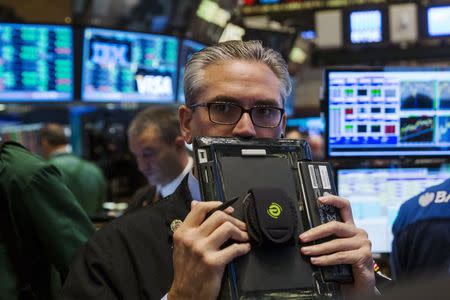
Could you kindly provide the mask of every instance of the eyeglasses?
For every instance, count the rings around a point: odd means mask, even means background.
[[[189,106],[192,110],[198,107],[204,107],[208,108],[209,119],[213,123],[223,125],[233,125],[238,123],[244,113],[248,113],[254,126],[265,128],[275,128],[279,126],[284,113],[284,109],[276,107],[262,105],[253,107],[249,109],[245,109],[241,106],[237,104],[229,102],[211,102],[207,103],[194,104]]]

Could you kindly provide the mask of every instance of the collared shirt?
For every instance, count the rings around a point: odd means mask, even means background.
[[[49,157],[53,157],[61,154],[70,154],[71,152],[71,147],[69,145],[65,145],[67,146],[60,148],[53,151],[49,154]]]
[[[202,200],[201,196],[200,187],[198,179],[194,176],[192,172],[190,172],[188,176],[188,184],[189,190],[191,194],[193,200],[197,200],[200,201]]]
[[[169,183],[163,186],[159,185],[157,187],[157,193],[159,192],[163,198],[164,198],[172,194],[173,194],[176,189],[180,184],[184,178],[191,170],[193,166],[193,161],[192,157],[188,156],[188,162],[183,171],[173,180]]]

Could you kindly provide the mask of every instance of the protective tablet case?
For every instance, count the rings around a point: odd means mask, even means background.
[[[322,270],[309,262],[309,258],[301,255],[298,235],[312,227],[311,213],[318,215],[318,212],[307,212],[313,205],[308,205],[303,199],[307,196],[301,182],[301,162],[311,161],[310,148],[305,141],[282,139],[278,140],[268,139],[252,139],[197,137],[194,141],[193,145],[196,168],[203,200],[207,201],[214,200],[225,201],[236,197],[240,197],[234,204],[234,216],[250,223],[253,215],[259,215],[259,221],[264,210],[257,208],[249,215],[249,207],[251,203],[258,203],[266,201],[268,206],[267,213],[277,212],[277,203],[283,203],[284,211],[289,211],[288,205],[294,212],[290,212],[295,221],[293,238],[285,241],[282,246],[274,245],[267,246],[267,242],[261,242],[262,247],[252,245],[250,253],[233,261],[229,264],[225,273],[219,299],[305,299],[340,298],[340,284],[335,282],[327,282],[324,278]],[[266,218],[269,223],[263,221],[261,227],[268,226],[268,230],[263,228],[258,231],[260,235],[268,232],[269,238],[273,228],[269,228],[271,218]],[[284,200],[266,194],[283,195]],[[275,239],[279,237],[278,231],[275,231]],[[256,197],[261,198],[260,202],[256,201]]]

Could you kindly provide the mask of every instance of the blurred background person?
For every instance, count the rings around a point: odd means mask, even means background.
[[[153,204],[159,200],[172,194],[192,168],[193,164],[193,160],[189,154],[180,131],[177,110],[175,107],[165,106],[159,106],[155,107],[150,107],[138,113],[131,123],[128,129],[128,138],[130,150],[134,155],[137,161],[139,171],[146,177],[148,184],[136,191],[126,212],[130,212],[144,206]]]
[[[298,140],[303,139],[307,141],[311,148],[312,153],[314,161],[315,160],[324,160],[325,158],[325,145],[323,136],[320,134],[309,134],[306,132],[302,133],[301,131],[296,128],[290,128],[286,130],[285,138],[290,139],[296,139]]]
[[[395,280],[401,280],[410,279],[414,277],[445,275],[450,278],[450,177],[444,182],[429,188],[403,203],[400,209],[392,228],[394,239],[392,244],[391,265],[392,274]]]
[[[315,135],[309,135],[306,139],[310,146],[313,155],[313,159],[316,160],[320,161],[325,159],[325,143],[324,138],[322,135],[318,134],[313,134]]]
[[[40,129],[40,144],[43,156],[59,169],[62,173],[64,182],[75,196],[86,213],[91,216],[99,213],[102,209],[102,204],[105,202],[107,193],[106,189],[107,187],[105,178],[100,168],[93,163],[79,157],[70,152],[69,141],[69,137],[65,132],[64,127],[58,124],[47,124]]]
[[[297,140],[304,139],[304,137],[302,133],[296,128],[289,128],[291,129],[287,129],[285,134],[285,138],[290,139],[295,139]]]
[[[78,249],[94,232],[94,228],[88,217],[70,191],[63,182],[60,171],[52,165],[33,154],[19,144],[10,142],[0,144],[0,299],[10,300],[39,299],[56,299],[55,295],[68,272],[70,262]]]

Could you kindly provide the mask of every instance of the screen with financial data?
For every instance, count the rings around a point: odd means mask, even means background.
[[[23,24],[13,23],[0,23],[0,102],[64,101],[71,101],[73,97],[73,36],[71,27],[62,25]]]
[[[382,18],[383,16],[381,10],[370,10],[366,11],[355,11],[350,13],[350,42],[353,44],[374,43],[378,43],[383,41],[383,22]]]
[[[367,232],[372,243],[372,251],[376,253],[387,253],[391,252],[391,246],[393,238],[392,231],[392,226],[397,216],[400,207],[405,201],[422,192],[427,188],[441,183],[450,177],[450,165],[439,168],[399,168],[367,169],[341,169],[337,170],[337,180],[338,192],[340,196],[349,200],[351,204],[354,221],[356,226],[363,229]]]
[[[385,69],[360,70],[326,70],[325,75],[326,120],[327,152],[330,157],[338,157],[421,156],[450,156],[450,69],[407,69],[383,68]]]
[[[81,95],[82,101],[115,102],[156,102],[161,103],[174,102],[176,94],[178,53],[178,39],[171,36],[95,28],[86,28],[84,32],[82,74]]]
[[[183,85],[185,65],[193,54],[205,48],[205,44],[200,43],[189,39],[184,39],[181,44],[180,57],[179,77],[178,88],[178,97],[177,101],[181,103],[185,103],[184,90],[184,85]]]

